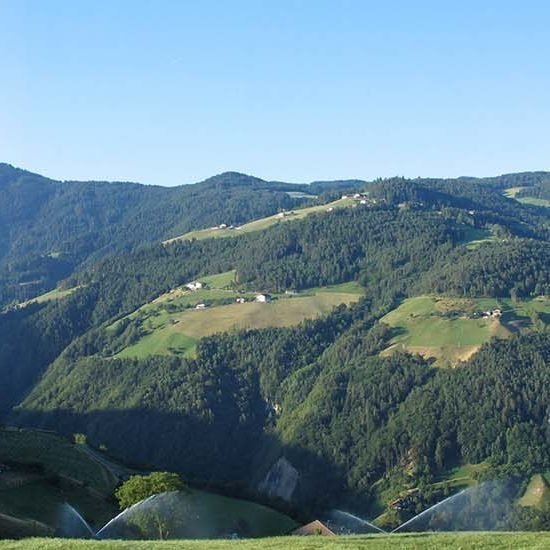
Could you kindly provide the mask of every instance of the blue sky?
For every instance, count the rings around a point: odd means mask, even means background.
[[[166,185],[190,183],[227,170],[240,171],[268,179],[299,181],[358,177],[493,175],[514,171],[550,169],[550,1],[459,1],[277,1],[0,0],[0,160],[60,179],[94,179],[127,180]]]

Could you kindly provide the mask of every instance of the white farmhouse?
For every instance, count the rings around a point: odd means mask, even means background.
[[[192,291],[196,291],[201,289],[204,288],[204,284],[202,282],[198,281],[193,281],[186,284],[185,283],[185,287]]]

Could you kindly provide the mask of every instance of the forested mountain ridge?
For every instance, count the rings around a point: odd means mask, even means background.
[[[175,242],[166,246],[152,242],[90,262],[62,283],[73,291],[62,299],[13,308],[0,314],[0,411],[5,422],[54,429],[64,434],[85,433],[92,444],[105,446],[118,458],[178,471],[190,480],[277,502],[282,506],[297,505],[314,512],[342,503],[372,515],[381,512],[405,490],[419,490],[419,507],[442,493],[444,481],[455,466],[481,462],[487,475],[504,472],[525,475],[550,469],[548,414],[550,312],[544,296],[550,294],[550,251],[548,210],[504,197],[503,190],[516,184],[538,186],[546,174],[530,173],[492,179],[414,180],[391,179],[359,185],[361,194],[350,208],[330,209],[233,238]],[[168,315],[177,303],[160,304],[157,298],[182,293],[186,282],[231,272],[230,299],[260,292],[294,301],[334,285],[352,283],[363,288],[363,298],[291,327],[233,330],[199,339],[195,357],[185,357],[174,348],[162,356],[152,352],[138,358],[119,357],[119,352],[155,328],[151,319],[140,318],[140,307],[157,303],[159,315]],[[382,318],[407,299],[429,294],[455,305],[472,298],[471,311],[454,310],[428,311],[423,317],[438,327],[481,323],[480,316],[490,316],[490,327],[510,322],[506,340],[488,340],[475,355],[452,369],[435,367],[431,358],[399,352],[384,356],[400,329],[386,325]],[[216,193],[243,189],[242,175],[227,174],[193,187],[212,186]],[[510,301],[518,311],[538,306],[516,322],[512,311],[476,311],[477,303]],[[286,195],[286,184],[258,182],[249,185],[269,188],[270,198]],[[349,183],[337,183],[320,200],[339,198]],[[421,323],[421,316],[407,312],[407,324]]]
[[[369,183],[359,180],[314,182],[310,184],[294,184],[267,181],[233,172],[226,172],[197,184],[168,188],[130,183],[84,182],[60,182],[5,164],[0,165],[0,304],[32,297],[52,288],[84,262],[90,262],[109,254],[131,249],[144,243],[170,238],[188,231],[222,224],[237,225],[295,207],[308,198],[322,193],[326,200],[338,197],[341,191],[372,188],[374,197],[378,194],[391,202],[423,198],[435,205],[477,208],[480,197],[487,196],[484,205],[490,208],[496,224],[505,216],[517,219],[518,224],[524,223],[527,212],[514,209],[514,202],[501,197],[503,188],[517,186],[536,190],[548,180],[548,173],[538,172],[505,175],[494,178],[459,178],[455,180],[422,179],[406,180],[395,178]],[[460,198],[463,191],[468,196]],[[498,206],[490,202],[497,200]]]
[[[294,207],[302,202],[303,198],[290,196],[292,192],[316,193],[320,184],[305,185],[270,182],[233,172],[228,172],[193,185],[184,185],[170,188],[132,183],[82,182],[62,182],[53,180],[0,163],[0,304],[13,300],[29,298],[53,287],[57,281],[67,276],[84,261],[92,261],[108,254],[128,250],[145,243],[159,241],[190,230],[220,224],[238,224]],[[321,188],[331,188],[331,182],[326,182]],[[336,188],[346,183],[335,182]]]

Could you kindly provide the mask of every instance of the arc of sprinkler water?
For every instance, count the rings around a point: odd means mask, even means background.
[[[78,511],[72,505],[67,502],[64,503],[65,508],[69,510],[79,521],[86,529],[93,538],[95,535],[94,531],[88,523]]]
[[[96,538],[100,538],[101,534],[111,525],[137,507],[145,504],[157,497],[158,495],[154,494],[141,501],[140,501],[125,509],[106,523],[106,524],[94,534]]]
[[[445,503],[458,497],[464,493],[468,489],[464,489],[460,491],[460,492],[450,496],[432,506],[420,513],[415,516],[399,526],[395,529],[391,531],[392,534],[395,533],[416,520],[432,511]]]
[[[335,511],[339,513],[347,516],[376,530],[382,533],[387,534],[388,532],[368,521],[355,515],[345,511],[339,510]]]

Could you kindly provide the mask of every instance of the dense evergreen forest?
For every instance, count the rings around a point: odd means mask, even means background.
[[[51,261],[46,286],[62,278],[61,287],[73,291],[62,299],[6,308],[0,316],[0,412],[3,422],[87,435],[89,442],[130,463],[180,472],[186,480],[313,513],[343,504],[373,516],[408,489],[419,490],[414,506],[421,507],[437,497],[448,472],[463,464],[484,464],[484,476],[527,476],[550,469],[549,424],[550,351],[549,324],[545,316],[502,340],[489,340],[475,355],[452,368],[435,368],[431,359],[403,352],[381,355],[396,332],[380,319],[407,298],[432,293],[449,297],[534,299],[550,294],[550,222],[547,209],[521,203],[503,194],[508,187],[544,187],[548,174],[540,172],[481,178],[319,182],[306,186],[267,182],[229,173],[199,184],[169,190],[132,184],[68,183],[53,182],[3,165],[0,180],[16,209],[0,205],[0,223],[13,228],[0,241],[4,303],[14,299],[8,288],[22,276],[21,261],[37,274],[43,264],[31,261]],[[365,295],[353,305],[335,307],[329,314],[288,327],[240,330],[216,334],[198,341],[196,357],[150,355],[142,358],[120,358],[115,355],[137,337],[138,326],[126,315],[190,280],[235,269],[234,287],[250,292],[291,293],[353,281],[363,286]],[[363,193],[367,203],[315,214],[230,238],[181,241],[162,246],[160,239],[221,222],[240,224],[297,205],[289,190],[315,194],[322,204],[351,189]],[[269,476],[284,457],[283,473],[294,470],[299,474],[289,498]],[[34,206],[24,203],[24,192],[38,200]]]

